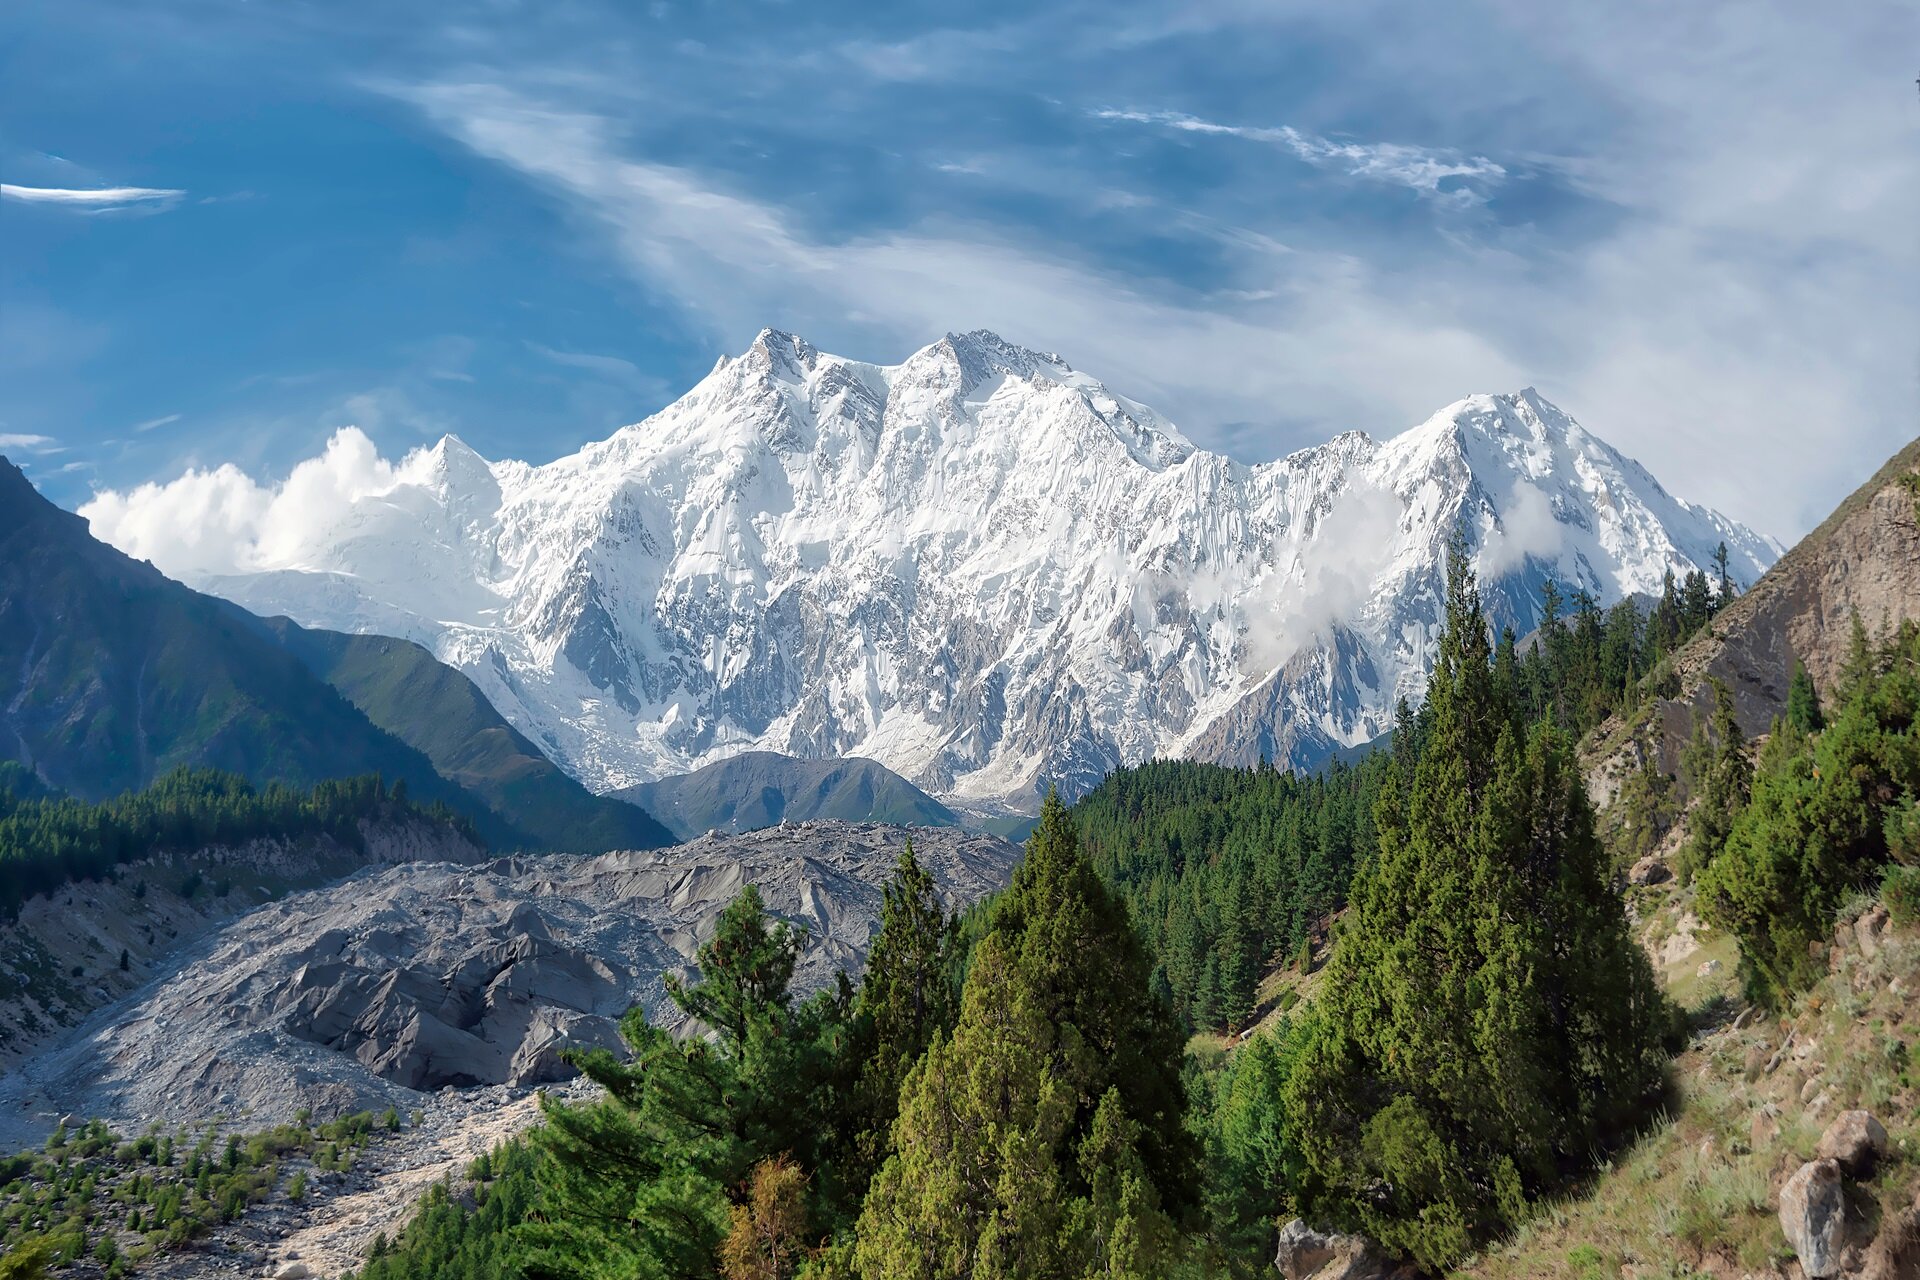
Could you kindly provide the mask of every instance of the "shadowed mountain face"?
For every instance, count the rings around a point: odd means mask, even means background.
[[[537,848],[579,852],[656,848],[677,837],[647,813],[644,803],[595,796],[547,759],[526,737],[506,722],[467,677],[440,662],[417,644],[382,636],[345,634],[304,628],[280,617],[265,624],[283,645],[349,700],[376,725],[424,752],[438,771],[506,817]]]
[[[783,823],[826,819],[924,826],[958,826],[959,818],[948,808],[876,762],[867,760],[806,760],[768,752],[746,752],[686,774],[624,789],[616,794],[645,808],[683,840],[709,832],[738,833]]]
[[[44,501],[18,469],[0,460],[0,750],[58,789],[93,800],[134,789],[181,765],[209,765],[261,782],[278,780],[305,787],[327,778],[374,772],[406,781],[418,799],[461,801],[460,789],[441,778],[424,755],[372,724],[348,701],[277,644],[258,619],[230,604],[192,591],[91,538],[85,521]]]
[[[98,799],[139,788],[180,765],[211,766],[263,783],[278,781],[305,788],[324,779],[372,773],[406,783],[416,801],[441,801],[470,816],[495,847],[599,850],[665,844],[667,833],[633,806],[594,797],[563,774],[500,718],[469,681],[415,646],[375,638],[334,635],[262,620],[227,602],[200,594],[92,538],[84,521],[44,501],[18,469],[0,459],[0,758],[16,759],[41,782],[79,797]]]

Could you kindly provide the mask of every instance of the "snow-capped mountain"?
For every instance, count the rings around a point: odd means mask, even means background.
[[[474,678],[505,715],[596,790],[646,781],[753,747],[804,756],[870,756],[941,796],[1002,799],[1054,781],[1077,792],[1120,763],[1189,751],[1236,759],[1271,752],[1300,765],[1384,731],[1398,695],[1420,693],[1437,631],[1445,540],[1464,516],[1494,619],[1530,630],[1547,575],[1606,600],[1659,588],[1665,571],[1703,567],[1724,540],[1737,578],[1751,582],[1780,552],[1777,543],[1680,499],[1534,392],[1467,398],[1385,443],[1354,432],[1275,462],[1251,467],[1196,448],[1167,420],[1063,363],[981,332],[945,338],[890,368],[840,358],[770,330],[661,413],[548,465],[486,461],[453,436],[408,457],[378,485],[248,549],[244,574],[187,575],[253,610],[310,624],[416,638]]]

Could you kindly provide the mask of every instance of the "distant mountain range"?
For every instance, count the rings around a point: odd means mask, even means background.
[[[658,414],[553,463],[489,462],[452,436],[410,455],[372,489],[276,524],[271,539],[232,548],[233,573],[201,574],[195,584],[256,610],[342,631],[406,636],[466,673],[515,727],[596,792],[652,781],[749,750],[877,761],[950,803],[1026,797],[1055,783],[1074,795],[1120,764],[1168,754],[1308,767],[1384,732],[1398,697],[1420,698],[1437,633],[1446,541],[1464,525],[1494,621],[1524,635],[1539,623],[1539,588],[1549,577],[1608,602],[1706,564],[1724,541],[1735,578],[1751,583],[1780,553],[1777,543],[1681,499],[1532,390],[1465,399],[1385,443],[1356,432],[1256,467],[1193,447],[1168,420],[1063,362],[983,332],[949,336],[891,367],[844,359],[771,329]]]
[[[615,794],[642,807],[684,841],[715,831],[729,835],[775,825],[828,819],[925,827],[961,825],[953,811],[877,762],[866,760],[804,760],[769,752],[750,751],[733,756],[689,773],[627,788]]]
[[[415,800],[440,801],[469,816],[495,847],[598,850],[662,845],[672,838],[638,807],[590,794],[505,723],[468,679],[406,642],[305,630],[285,620],[264,621],[225,601],[197,593],[90,537],[85,521],[46,502],[17,468],[0,458],[0,758],[12,758],[51,788],[93,800],[134,789],[181,765],[212,766],[261,782],[280,781],[304,787],[323,779],[376,772],[407,785]]]

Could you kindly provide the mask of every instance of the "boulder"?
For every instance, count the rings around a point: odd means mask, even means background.
[[[1338,1255],[1342,1243],[1348,1241],[1350,1237],[1320,1233],[1307,1226],[1302,1219],[1295,1218],[1280,1229],[1275,1265],[1285,1280],[1307,1280]]]
[[[1834,1159],[1821,1159],[1804,1164],[1785,1184],[1779,1195],[1779,1217],[1784,1235],[1810,1280],[1819,1280],[1839,1274],[1845,1224],[1845,1199],[1841,1167]]]
[[[309,1280],[313,1273],[306,1263],[298,1261],[290,1261],[272,1272],[273,1280]]]
[[[1648,855],[1635,862],[1629,872],[1629,882],[1637,886],[1649,886],[1664,883],[1672,878],[1671,871],[1663,861],[1652,855]]]
[[[1836,1117],[1823,1133],[1817,1145],[1815,1155],[1819,1159],[1836,1161],[1848,1175],[1858,1178],[1870,1177],[1878,1160],[1888,1150],[1888,1135],[1881,1123],[1869,1112],[1862,1110],[1849,1110]]]
[[[1413,1280],[1419,1273],[1409,1265],[1396,1263],[1381,1256],[1365,1237],[1315,1231],[1298,1218],[1281,1227],[1275,1265],[1284,1280]]]

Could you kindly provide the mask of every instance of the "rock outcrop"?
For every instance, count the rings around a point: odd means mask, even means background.
[[[1845,660],[1855,614],[1871,632],[1880,633],[1920,617],[1920,506],[1910,485],[1920,465],[1919,440],[1901,451],[1815,530],[1794,547],[1674,657],[1677,696],[1659,701],[1642,731],[1630,735],[1620,726],[1586,762],[1590,788],[1597,805],[1610,801],[1620,783],[1650,751],[1662,771],[1678,776],[1680,754],[1691,734],[1694,715],[1712,706],[1711,678],[1729,686],[1742,729],[1749,737],[1766,732],[1775,716],[1783,714],[1795,662],[1803,663],[1823,696],[1830,696]]]
[[[1880,1121],[1866,1110],[1843,1111],[1826,1129],[1819,1140],[1815,1153],[1817,1158],[1834,1160],[1849,1177],[1866,1178],[1871,1176],[1878,1161],[1888,1150],[1888,1134]]]
[[[1370,1241],[1360,1236],[1316,1231],[1299,1218],[1284,1224],[1279,1233],[1275,1265],[1284,1280],[1416,1280],[1420,1273],[1409,1265],[1395,1262],[1381,1255]]]

